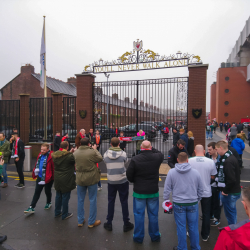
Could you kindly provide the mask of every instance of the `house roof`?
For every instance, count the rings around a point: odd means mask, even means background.
[[[76,96],[76,88],[73,84],[69,84],[60,80],[55,79],[47,76],[46,79],[46,83],[48,88],[57,93],[61,93],[66,95],[75,96]],[[33,73],[32,75],[37,79],[40,81],[40,74]]]

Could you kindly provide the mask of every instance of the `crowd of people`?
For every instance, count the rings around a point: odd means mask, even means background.
[[[158,221],[159,203],[159,170],[164,158],[163,153],[152,147],[151,142],[141,138],[146,134],[141,129],[137,135],[140,139],[137,143],[137,153],[130,161],[127,170],[125,165],[128,161],[126,150],[126,140],[123,140],[124,133],[120,131],[120,136],[113,137],[110,142],[111,146],[102,156],[99,151],[103,139],[98,130],[94,132],[92,128],[87,134],[85,129],[81,129],[75,138],[75,147],[70,148],[70,144],[66,133],[62,138],[57,131],[54,141],[54,152],[50,150],[49,144],[43,143],[32,173],[33,178],[36,179],[34,194],[29,207],[23,212],[27,214],[35,213],[35,209],[43,189],[45,189],[46,203],[44,209],[49,210],[52,206],[52,188],[53,184],[56,191],[54,217],[64,220],[71,218],[73,214],[69,208],[71,191],[77,188],[77,197],[78,201],[77,214],[78,227],[82,227],[86,221],[84,206],[85,197],[87,190],[90,204],[89,214],[87,223],[89,229],[101,225],[101,220],[97,219],[97,193],[101,188],[99,163],[104,160],[107,170],[108,202],[106,222],[102,225],[108,232],[113,230],[112,222],[114,217],[116,196],[119,192],[123,218],[123,231],[127,232],[134,229],[133,238],[134,242],[141,244],[144,238],[144,223],[146,207],[148,215],[148,232],[152,242],[159,242],[161,238]],[[232,247],[237,244],[238,240],[232,237],[234,229],[239,235],[243,228],[249,228],[249,220],[237,225],[237,214],[236,203],[241,195],[240,176],[242,164],[242,154],[243,146],[237,133],[230,146],[227,140],[208,143],[206,153],[203,145],[195,145],[193,132],[173,127],[173,148],[169,150],[168,159],[168,164],[171,168],[167,175],[164,186],[163,197],[164,201],[162,205],[165,211],[171,213],[172,208],[177,228],[178,244],[173,249],[187,249],[186,235],[190,237],[191,249],[201,249],[199,243],[199,202],[201,206],[202,215],[201,237],[204,242],[209,240],[211,226],[220,226],[222,204],[229,227],[221,230],[215,249],[237,249]],[[24,157],[24,146],[16,130],[8,141],[3,133],[0,133],[0,150],[3,154],[0,160],[0,171],[3,175],[3,188],[8,186],[6,170],[6,165],[10,156],[14,159],[20,180],[16,187],[21,188],[25,187],[22,169]],[[129,183],[133,183],[133,202],[134,224],[130,222],[128,202],[129,194]],[[245,188],[243,192],[243,205],[250,219],[250,188]],[[170,131],[163,128],[163,133]],[[172,192],[172,202],[169,200]],[[0,241],[7,240],[2,237]],[[169,139],[165,134],[164,139]],[[241,236],[246,241],[250,244],[248,240]]]

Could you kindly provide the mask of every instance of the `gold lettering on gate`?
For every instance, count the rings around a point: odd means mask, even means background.
[[[118,65],[118,72],[119,70],[122,71],[122,65]]]

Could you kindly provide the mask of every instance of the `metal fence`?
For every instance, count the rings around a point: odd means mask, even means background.
[[[164,153],[164,158],[167,159],[169,149],[172,147],[173,140],[172,126],[182,127],[187,126],[187,111],[188,89],[188,77],[180,77],[178,78],[169,78],[148,80],[130,81],[104,82],[95,82],[93,88],[93,103],[94,111],[93,128],[101,131],[103,142],[99,152],[103,153],[108,149],[111,137],[119,135],[120,131],[124,132],[126,137],[135,137],[140,129],[144,131],[147,139],[151,141],[152,146]],[[126,150],[128,157],[132,157],[136,152],[137,142],[128,142]],[[164,125],[168,126],[170,132],[168,138],[162,132]]]
[[[18,100],[0,100],[0,131],[5,133],[6,138],[9,139],[13,130],[13,128],[17,128],[19,132],[20,126],[20,101]]]
[[[63,125],[62,136],[64,136],[67,132],[69,137],[70,142],[74,142],[77,134],[76,121],[76,97],[64,97],[63,100]]]
[[[53,141],[53,123],[52,102],[52,98],[30,98],[30,129],[29,140],[30,142],[45,141]],[[47,139],[45,139],[46,134],[47,132]],[[47,114],[45,117],[45,109]]]

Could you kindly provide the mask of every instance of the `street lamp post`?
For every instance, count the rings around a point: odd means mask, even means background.
[[[109,108],[109,103],[108,88],[108,81],[110,74],[107,74],[105,71],[104,74],[107,79],[107,88],[106,86],[107,90],[107,125],[109,129],[109,112],[108,114]]]

